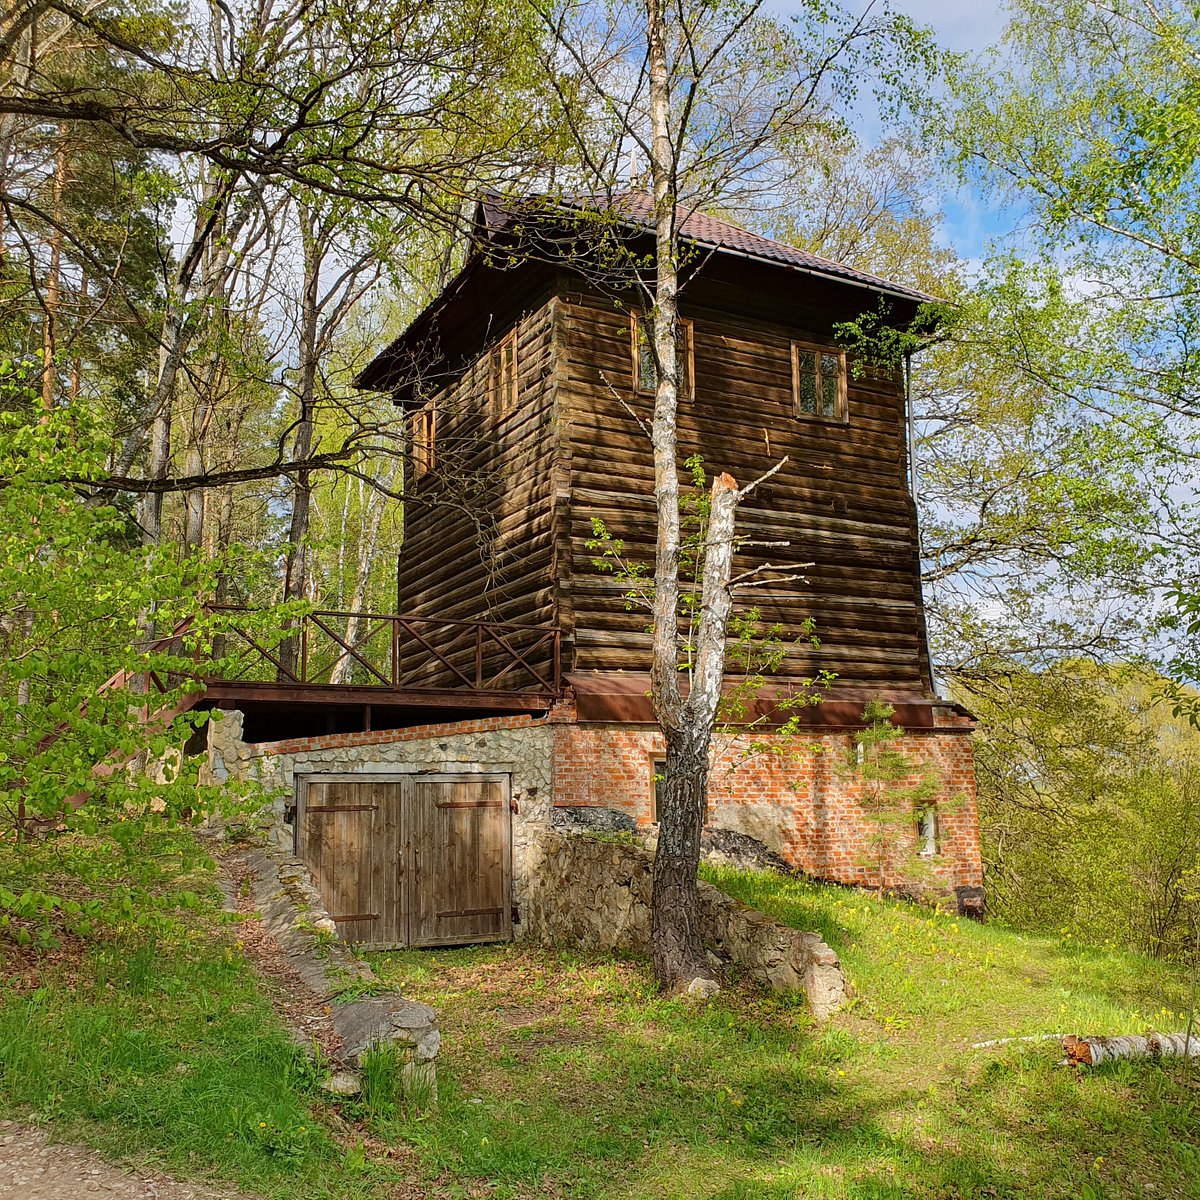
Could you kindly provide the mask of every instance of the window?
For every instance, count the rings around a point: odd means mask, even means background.
[[[650,819],[652,823],[658,823],[660,810],[665,801],[665,781],[666,763],[664,759],[651,758]]]
[[[494,413],[498,418],[517,408],[518,398],[517,331],[515,327],[492,348],[490,363],[490,389]]]
[[[435,450],[436,436],[436,411],[432,400],[413,413],[410,419],[410,429],[414,482],[435,470],[436,464]]]
[[[921,857],[936,857],[939,852],[939,834],[937,812],[936,807],[929,805],[919,811],[917,815],[917,832],[918,852]]]
[[[792,342],[792,349],[794,413],[798,417],[837,421],[847,420],[846,374],[845,355],[840,350],[799,342]]]
[[[633,384],[635,391],[642,393],[652,393],[656,390],[658,378],[650,343],[652,327],[648,319],[640,314],[631,312],[631,337],[633,353]],[[682,318],[677,322],[677,347],[679,371],[679,399],[690,400],[694,397],[694,350],[693,327],[690,319]]]

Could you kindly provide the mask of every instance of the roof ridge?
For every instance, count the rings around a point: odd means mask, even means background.
[[[896,282],[878,274],[845,264],[705,212],[703,208],[676,201],[676,211],[684,214],[678,225],[678,235],[687,241],[762,261],[799,269],[888,292],[909,300],[928,303],[936,298],[909,285]],[[487,192],[483,204],[499,219],[493,223],[485,210],[485,229],[499,229],[521,200],[527,203],[548,202],[581,211],[602,201],[618,216],[629,224],[649,228],[654,204],[653,197],[644,190],[627,187],[560,194],[545,193],[518,197],[497,192]]]

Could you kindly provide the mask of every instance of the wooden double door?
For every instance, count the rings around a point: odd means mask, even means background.
[[[296,852],[313,873],[315,883],[342,939],[372,948],[466,944],[511,939],[511,818],[507,775],[459,774],[358,774],[313,774],[297,777]]]

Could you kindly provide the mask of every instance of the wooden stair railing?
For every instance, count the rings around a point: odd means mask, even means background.
[[[297,690],[347,686],[363,687],[346,679],[337,666],[344,660],[357,663],[370,680],[368,686],[383,691],[429,690],[470,692],[529,691],[549,697],[562,694],[559,630],[554,627],[379,614],[320,611],[305,614],[288,634],[300,638],[297,672],[286,669],[278,654],[263,646],[254,634],[232,623],[222,636],[238,636],[249,648],[259,666],[270,664]],[[207,684],[248,682],[246,680],[194,676],[197,688],[155,709],[150,701],[154,691],[165,696],[171,691],[156,671],[148,667],[143,671],[121,670],[95,688],[97,697],[142,680],[147,701],[137,709],[139,723],[160,730],[204,699]],[[112,754],[92,767],[90,774],[97,781],[112,777],[136,756],[136,752]],[[195,627],[195,616],[180,621],[170,633],[145,647],[146,654],[164,651]],[[333,664],[314,665],[310,653],[311,630],[316,630],[334,652]],[[415,675],[401,670],[402,635],[421,652],[421,664]],[[385,627],[391,635],[380,663],[369,660],[367,646]],[[356,617],[363,632],[352,641],[336,630],[333,620]],[[38,742],[39,752],[54,744],[70,727],[65,721]],[[65,797],[65,805],[75,811],[92,798],[88,788]],[[205,605],[204,615],[256,611],[235,605]],[[423,681],[423,675],[431,671],[453,681],[451,688]],[[523,671],[532,685],[519,686],[515,677]],[[488,663],[487,654],[497,654],[500,663]],[[80,705],[80,715],[87,715],[89,701]],[[440,647],[437,638],[447,639]]]

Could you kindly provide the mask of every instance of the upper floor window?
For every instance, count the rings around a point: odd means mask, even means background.
[[[516,408],[518,401],[517,329],[515,328],[497,342],[491,352],[489,368],[490,379],[489,386],[494,411],[497,417],[502,416]]]
[[[631,337],[633,352],[633,384],[636,391],[643,393],[653,393],[657,390],[658,375],[651,347],[652,323],[645,315],[634,312],[631,316]],[[691,319],[679,318],[676,327],[676,336],[679,373],[679,400],[691,400],[694,395],[694,352],[693,325]]]
[[[431,400],[413,413],[410,419],[410,431],[414,480],[415,481],[432,472],[436,466],[436,410]]]
[[[834,421],[847,420],[846,354],[834,348],[800,342],[792,342],[792,351],[794,412],[797,417],[806,417]]]

